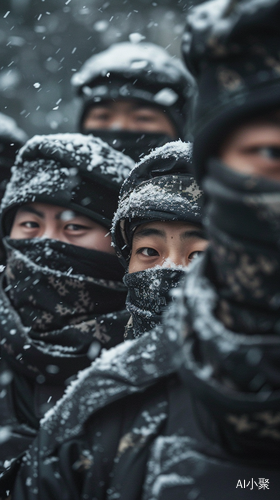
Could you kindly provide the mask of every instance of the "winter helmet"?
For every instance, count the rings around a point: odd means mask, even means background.
[[[180,141],[174,141],[154,150],[135,166],[121,188],[118,208],[115,214],[111,231],[113,243],[117,254],[124,266],[128,266],[132,245],[132,239],[134,231],[139,225],[153,221],[183,221],[200,225],[202,220],[203,193],[193,177],[191,166],[191,144]]]
[[[3,196],[7,181],[10,177],[10,170],[15,160],[16,155],[18,151],[28,139],[27,135],[23,130],[18,127],[16,121],[10,117],[4,114],[0,113],[0,196]]]
[[[185,139],[190,105],[190,100],[194,93],[194,81],[192,77],[178,58],[174,58],[163,48],[151,43],[141,43],[121,42],[113,45],[106,50],[89,58],[79,71],[74,74],[71,81],[78,95],[82,96],[84,103],[80,119],[79,130],[84,133],[82,124],[88,109],[93,105],[105,100],[128,99],[133,99],[158,107],[165,112],[175,127],[180,138]]]
[[[77,134],[56,134],[50,135],[35,136],[26,143],[17,156],[12,172],[12,176],[2,201],[2,233],[9,235],[17,208],[27,203],[36,202],[45,203],[65,207],[84,215],[104,226],[110,228],[113,215],[117,207],[118,195],[121,184],[135,164],[130,158],[111,148],[99,138]]]
[[[187,18],[186,30],[183,38],[182,49],[186,64],[197,80],[199,97],[197,101],[194,119],[194,139],[193,160],[197,178],[199,182],[205,174],[206,160],[210,157],[216,155],[227,134],[240,123],[280,107],[280,58],[279,54],[280,34],[280,0],[253,0],[249,1],[211,0],[193,8]]]

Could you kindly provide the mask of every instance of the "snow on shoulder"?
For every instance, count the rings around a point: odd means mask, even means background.
[[[49,445],[50,449],[58,443],[76,435],[80,432],[84,424],[97,410],[106,406],[112,402],[134,393],[143,391],[157,380],[174,371],[173,359],[169,355],[168,345],[170,341],[159,326],[136,340],[127,341],[107,351],[103,350],[101,356],[92,363],[90,367],[80,372],[75,380],[68,387],[64,395],[53,408],[46,413],[41,423],[42,427],[49,435]]]

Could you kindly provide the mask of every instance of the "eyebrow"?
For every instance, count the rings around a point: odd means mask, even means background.
[[[280,127],[280,118],[277,117],[273,118],[275,117],[271,117],[271,118],[267,120],[267,123],[271,125],[276,125],[276,126]]]
[[[36,215],[41,218],[43,219],[45,218],[45,214],[31,206],[23,206],[25,207],[20,207],[19,212],[20,213],[30,213]],[[68,209],[64,208],[62,208],[62,211],[55,215],[55,218],[56,220],[60,220],[62,215],[65,211],[69,211]],[[83,215],[78,213],[71,210],[71,212],[73,216],[70,220],[73,218],[78,217],[83,217]]]
[[[155,228],[144,228],[140,230],[134,235],[135,240],[136,239],[140,239],[149,236],[158,236],[162,238],[166,239],[166,232]],[[202,229],[191,229],[185,231],[181,234],[180,235],[180,239],[183,240],[194,237],[197,237],[201,239],[206,239],[205,235]]]
[[[134,103],[130,103],[133,110],[146,109],[158,110],[158,107],[152,103],[151,104],[149,103],[145,104],[138,102],[132,102]],[[115,101],[103,101],[105,102],[96,103],[91,109],[93,110],[99,108],[104,108],[108,109],[112,108]]]
[[[180,239],[182,240],[193,237],[197,237],[201,239],[207,239],[203,230],[198,229],[194,229],[192,230],[188,230],[184,232],[184,233],[180,235]]]
[[[140,239],[144,237],[151,236],[158,236],[164,238],[166,238],[166,234],[165,231],[162,231],[155,228],[144,228],[140,230],[134,235],[135,240],[136,238],[139,239]]]
[[[260,124],[263,125],[273,125],[279,127],[280,127],[280,116],[275,116],[272,114],[270,114],[263,117],[263,118],[256,121],[257,120],[251,120],[247,123],[250,125]]]
[[[25,213],[25,212],[34,214],[40,217],[40,218],[44,218],[44,213],[39,211],[34,208],[30,206],[23,206],[25,207],[20,207],[19,211],[17,212],[21,213]]]

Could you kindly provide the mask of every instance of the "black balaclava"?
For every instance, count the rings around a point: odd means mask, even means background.
[[[191,144],[178,141],[169,143],[147,155],[133,170],[123,185],[120,194],[119,205],[113,221],[112,238],[117,254],[126,268],[128,267],[132,245],[133,233],[139,225],[154,221],[181,221],[201,225],[201,211],[203,200],[203,194],[191,173]],[[131,321],[127,329],[127,338],[136,337],[151,329],[160,322],[162,313],[172,298],[170,290],[177,287],[184,273],[182,266],[157,267],[134,273],[127,273],[124,278],[128,291],[126,303],[127,308],[132,315]]]
[[[280,427],[279,422],[280,400],[279,396],[280,380],[279,360],[280,354],[280,300],[279,296],[280,262],[279,242],[280,226],[280,183],[262,178],[234,172],[217,160],[211,160],[208,165],[208,176],[204,179],[209,246],[202,260],[194,265],[167,316],[163,321],[171,339],[177,339],[175,351],[169,354],[180,367],[179,372],[198,405],[204,407],[209,414],[203,420],[198,413],[197,419],[202,428],[208,432],[209,437],[236,456],[279,462],[279,443]],[[206,424],[207,420],[212,422],[210,429]]]
[[[212,421],[213,428],[207,427],[210,437],[236,456],[241,456],[252,463],[259,459],[279,463],[279,441],[280,377],[279,366],[280,344],[280,308],[279,291],[280,269],[279,245],[280,225],[280,183],[264,178],[235,172],[218,159],[217,151],[221,142],[232,128],[255,118],[261,118],[264,112],[279,108],[279,34],[280,0],[263,0],[248,2],[224,0],[223,2],[207,2],[190,12],[184,48],[186,60],[196,68],[201,93],[196,114],[197,138],[194,145],[196,177],[200,180],[205,191],[205,220],[210,243],[202,261],[195,266],[185,282],[179,301],[172,309],[166,323],[171,336],[181,338],[180,352],[176,354],[178,363],[182,363],[180,372],[193,396],[210,414],[203,421],[197,416],[202,428],[206,429],[206,420]],[[182,331],[186,336],[182,342]],[[216,152],[211,141],[215,143]]]
[[[162,146],[172,139],[167,135],[163,133],[151,132],[137,132],[126,130],[105,130],[101,129],[83,130],[80,131],[85,134],[93,134],[99,137],[115,149],[131,157],[136,162],[140,160],[153,149]]]
[[[219,149],[230,132],[239,126],[280,108],[280,73],[279,38],[280,0],[261,0],[257,2],[236,2],[225,0],[218,6],[215,0],[193,8],[188,17],[182,48],[186,63],[197,77],[199,93],[195,114],[194,167],[196,176],[204,188],[211,201],[205,208],[207,228],[213,241],[210,260],[215,268],[221,302],[218,310],[227,326],[238,332],[245,331],[250,334],[273,331],[273,305],[277,291],[277,250],[275,246],[278,228],[276,215],[278,184],[265,179],[239,175],[217,160]],[[259,216],[263,222],[267,217],[267,226],[260,224]],[[222,239],[226,238],[233,238],[232,242]]]
[[[232,129],[248,120],[263,115],[280,107],[280,74],[279,39],[280,3],[276,0],[240,1],[230,0],[211,0],[193,8],[188,16],[182,47],[183,55],[188,68],[196,78],[199,94],[194,115],[193,133],[195,138],[194,142],[193,157],[196,178],[200,182],[205,174],[206,162],[211,156],[217,156],[221,144]]]
[[[127,287],[128,291],[126,302],[126,307],[131,316],[126,328],[125,338],[128,339],[136,338],[151,330],[161,322],[163,312],[172,300],[172,290],[177,288],[184,275],[184,271],[182,267],[176,266],[173,268],[156,267],[132,273],[127,273],[124,277],[124,282]]]
[[[107,348],[123,340],[125,318],[121,317],[125,305],[126,289],[122,282],[123,269],[115,255],[93,250],[46,238],[14,239],[6,237],[4,241],[7,252],[7,268],[2,277],[2,285],[0,293],[0,308],[5,319],[2,323],[2,354],[17,371],[37,380],[39,375],[49,382],[67,378],[89,364],[88,351],[94,339]],[[2,202],[2,228],[4,233],[9,234],[17,208],[27,203],[36,202],[62,206],[87,216],[105,227],[109,226],[117,204],[119,187],[134,164],[131,159],[109,147],[98,138],[76,134],[59,134],[46,136],[36,136],[27,142],[18,155],[11,179]],[[50,364],[58,367],[56,372],[47,371]]]
[[[210,160],[208,168],[209,175],[205,179],[203,184],[208,201],[206,206],[207,214],[207,228],[212,244],[209,249],[209,260],[215,269],[214,280],[220,298],[217,314],[222,320],[226,327],[236,332],[244,332],[248,335],[280,335],[280,296],[279,292],[280,270],[279,236],[280,232],[280,183],[260,177],[236,173],[217,160]],[[212,274],[209,267],[208,273]]]
[[[124,100],[133,99],[146,106],[156,107],[166,114],[176,130],[178,138],[189,139],[188,126],[190,115],[190,103],[195,91],[194,81],[179,59],[171,57],[162,47],[149,43],[138,43],[125,42],[114,44],[105,51],[91,57],[72,78],[72,83],[78,95],[83,98],[83,105],[79,123],[79,131],[86,134],[90,132],[100,137],[116,149],[127,154],[137,161],[152,149],[160,146],[173,139],[164,133],[121,130],[86,130],[83,126],[84,118],[91,107],[106,101]]]
[[[3,319],[1,327],[2,347],[2,355],[16,371],[40,383],[60,383],[87,366],[94,357],[89,355],[90,346],[96,342],[96,356],[99,351],[97,344],[108,348],[123,340],[125,317],[122,312],[127,291],[121,281],[123,273],[116,266],[114,255],[107,254],[105,259],[104,252],[86,249],[53,240],[39,239],[15,240],[6,239],[5,243],[7,251],[7,267],[2,279],[2,287],[0,293],[0,303]],[[55,366],[55,371],[49,367]]]

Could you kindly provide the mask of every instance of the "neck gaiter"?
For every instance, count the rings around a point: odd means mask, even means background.
[[[123,272],[115,256],[62,243],[58,241],[45,239],[13,240],[7,238],[5,242],[7,253],[7,267],[2,279],[2,286],[0,292],[0,306],[3,320],[1,329],[3,355],[18,371],[22,371],[32,378],[42,374],[45,379],[65,379],[90,364],[90,359],[87,354],[92,342],[96,340],[104,347],[112,347],[123,340],[125,318],[122,310],[125,306],[126,288],[120,280]],[[55,371],[48,370],[48,365],[55,365]]]
[[[169,136],[163,133],[141,132],[137,132],[125,130],[110,130],[96,129],[88,130],[83,130],[83,134],[90,134],[99,137],[115,149],[127,155],[137,162],[154,148],[162,146],[171,140]]]
[[[139,337],[159,324],[161,321],[162,314],[168,304],[172,299],[171,291],[179,285],[181,278],[185,275],[183,269],[173,268],[160,268],[156,267],[133,273],[129,273],[125,275],[124,280],[128,290],[126,305],[127,310],[130,312],[131,316],[126,332],[126,338],[130,339]]]
[[[204,183],[204,187],[208,201],[207,210],[208,230],[211,242],[209,253],[211,264],[208,268],[208,273],[213,272],[215,284],[220,297],[217,315],[227,327],[237,332],[242,332],[248,334],[280,334],[280,328],[280,219],[280,184],[263,178],[241,175],[232,171],[217,161],[212,161],[209,167],[209,176]]]
[[[195,400],[197,418],[205,434],[209,438],[234,454],[257,459],[274,460],[276,456],[279,464],[279,439],[280,433],[279,416],[280,400],[279,396],[280,380],[279,360],[280,356],[280,295],[279,291],[280,275],[280,184],[265,179],[242,175],[231,170],[217,161],[212,161],[208,166],[209,175],[204,182],[206,197],[205,217],[210,243],[202,259],[193,266],[179,295],[180,301],[171,308],[169,322],[165,317],[165,324],[173,337],[175,329],[178,340],[185,333],[184,345],[178,344],[176,354],[181,375]]]

